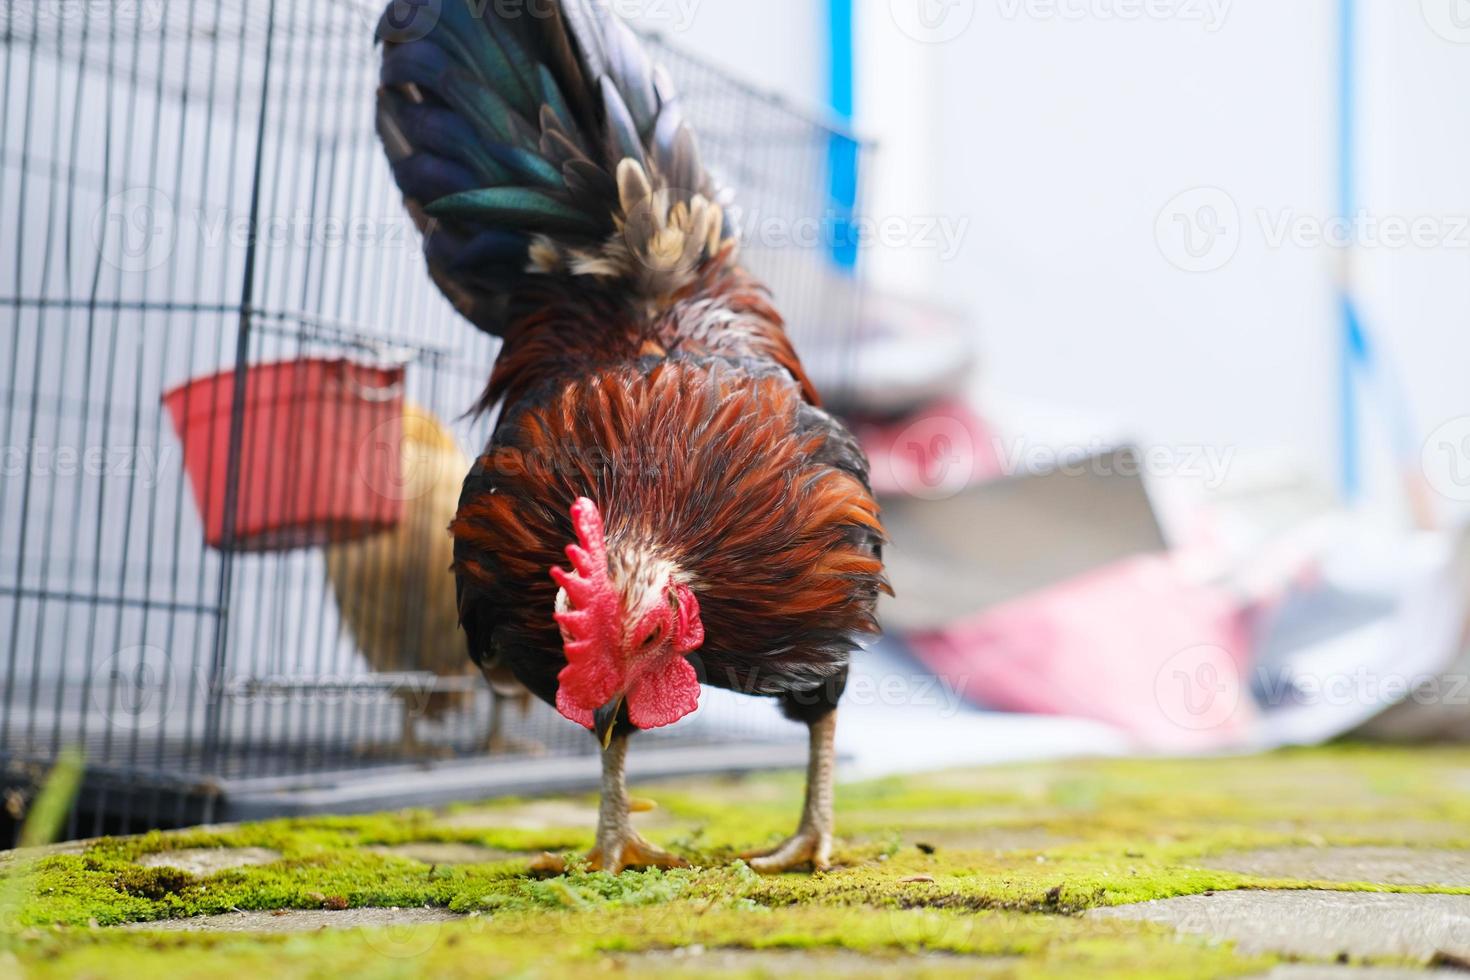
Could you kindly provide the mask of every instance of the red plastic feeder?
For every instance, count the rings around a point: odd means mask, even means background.
[[[165,394],[164,401],[184,449],[184,462],[209,545],[219,549],[254,551],[287,550],[349,540],[391,528],[400,521],[403,499],[400,469],[404,368],[369,367],[341,359],[305,359],[250,367],[245,373],[246,386],[238,447],[239,461],[233,528],[226,521],[236,374],[233,369],[195,380]]]

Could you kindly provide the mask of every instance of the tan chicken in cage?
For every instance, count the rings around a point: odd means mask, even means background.
[[[450,571],[454,545],[448,531],[470,463],[450,431],[426,409],[405,402],[400,444],[403,504],[402,520],[394,529],[360,540],[326,547],[326,573],[343,620],[360,653],[376,673],[387,674],[429,673],[451,682],[472,677],[479,672],[465,654],[465,640],[459,624],[454,577]],[[418,720],[437,720],[472,707],[476,686],[464,681],[427,692],[410,683],[394,693],[404,702],[402,735],[393,752],[407,757],[433,753],[418,739]],[[490,678],[494,700],[490,728],[481,746],[487,752],[537,751],[538,744],[507,738],[502,731],[506,708],[517,703],[523,712],[529,706],[528,693],[510,676]]]

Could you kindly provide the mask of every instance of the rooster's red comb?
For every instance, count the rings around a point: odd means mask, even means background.
[[[609,573],[607,548],[601,514],[593,500],[579,497],[570,510],[578,541],[565,549],[573,570],[552,567],[550,575],[567,596],[566,608],[554,613],[562,634],[567,665],[559,674],[558,708],[569,718],[591,728],[593,712],[614,696],[623,685],[616,654],[620,633],[620,602]]]

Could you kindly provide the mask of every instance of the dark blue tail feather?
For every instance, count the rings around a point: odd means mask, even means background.
[[[565,249],[597,249],[613,235],[623,212],[616,173],[625,158],[640,163],[654,188],[665,187],[685,201],[694,194],[715,195],[666,78],[657,75],[633,32],[612,14],[604,0],[563,0],[535,12],[476,0],[445,0],[415,8],[408,19],[385,15],[377,32],[383,46],[378,126],[398,184],[426,236],[425,251],[435,278],[473,323],[491,332],[501,333],[506,299],[527,274],[532,236],[543,235]]]

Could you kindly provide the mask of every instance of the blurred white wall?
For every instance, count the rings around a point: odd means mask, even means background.
[[[1208,275],[1181,271],[1170,264],[1155,241],[1158,214],[1176,194],[1202,186],[1223,187],[1242,207],[1295,205],[1325,215],[1331,206],[1329,63],[1326,57],[1327,22],[1308,4],[1262,4],[1240,11],[1215,34],[1191,22],[1005,18],[998,3],[982,4],[968,33],[936,50],[945,114],[955,120],[939,136],[937,179],[946,203],[975,215],[975,231],[960,258],[940,272],[943,293],[973,312],[983,333],[990,377],[1004,388],[1107,414],[1158,442],[1280,444],[1298,447],[1324,468],[1330,462],[1330,297],[1324,257],[1274,253],[1247,238],[1232,263]]]
[[[871,215],[920,221],[942,214],[966,223],[962,246],[952,257],[923,243],[871,248],[866,258],[873,280],[889,288],[940,298],[970,312],[981,339],[989,382],[1010,392],[1116,421],[1151,442],[1282,451],[1330,485],[1337,480],[1337,310],[1332,289],[1341,251],[1301,239],[1336,213],[1336,0],[857,0],[859,127],[882,144],[864,184]],[[1376,220],[1432,221],[1434,245],[1395,247],[1379,231],[1359,262],[1360,293],[1370,327],[1404,379],[1419,444],[1445,422],[1470,415],[1470,386],[1460,375],[1470,360],[1470,235],[1456,220],[1470,215],[1470,131],[1462,109],[1470,81],[1470,14],[1465,0],[1361,1],[1361,203]],[[705,0],[682,40],[749,78],[779,87],[798,102],[819,103],[825,94],[825,2]],[[1185,271],[1181,237],[1191,221],[1197,237],[1218,194],[1176,197],[1201,187],[1223,190],[1236,251],[1203,257],[1210,271]],[[1370,430],[1369,483],[1379,501],[1397,492],[1385,436]],[[1370,427],[1382,409],[1369,402]]]
[[[1435,247],[1381,248],[1369,252],[1362,267],[1362,295],[1373,325],[1399,363],[1422,435],[1435,434],[1427,450],[1430,474],[1439,490],[1452,492],[1462,506],[1470,500],[1464,465],[1470,462],[1470,377],[1470,205],[1470,130],[1463,94],[1470,90],[1470,5],[1463,0],[1421,0],[1417,3],[1365,3],[1364,130],[1365,205],[1377,214],[1422,219],[1441,226],[1446,244]]]
[[[930,140],[924,151],[891,153],[872,203],[901,211],[917,198],[971,218],[960,255],[918,273],[910,257],[873,256],[876,279],[939,293],[974,314],[992,382],[1005,389],[1119,420],[1145,439],[1172,444],[1280,448],[1327,481],[1336,480],[1336,339],[1339,323],[1332,291],[1339,250],[1271,241],[1283,220],[1317,225],[1334,215],[1336,196],[1336,1],[1280,4],[1266,0],[1133,4],[1162,14],[1120,20],[1115,0],[980,0],[928,5],[952,20],[917,40],[903,0],[866,0],[863,121],[884,137],[893,122]],[[1420,3],[1362,3],[1362,204],[1378,218],[1434,218],[1448,243],[1428,248],[1375,247],[1363,255],[1361,293],[1371,327],[1406,379],[1420,443],[1441,423],[1470,413],[1470,390],[1457,367],[1470,361],[1470,232],[1458,231],[1456,216],[1470,216],[1470,137],[1453,95],[1470,87],[1470,47],[1437,34]],[[1200,273],[1175,267],[1180,241],[1158,231],[1159,218],[1177,195],[1201,187],[1220,188],[1238,211],[1239,250]],[[1380,447],[1372,482],[1385,494],[1397,485]],[[1220,195],[1180,200],[1186,220]]]
[[[612,0],[613,8],[641,29],[657,32],[673,43],[698,55],[739,77],[785,96],[805,107],[819,106],[825,101],[827,80],[827,6],[824,0]]]

